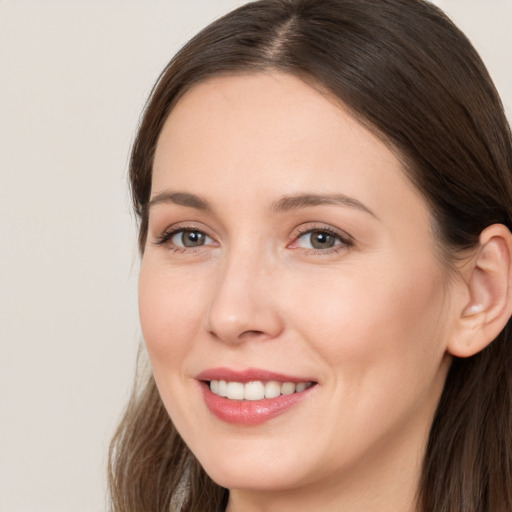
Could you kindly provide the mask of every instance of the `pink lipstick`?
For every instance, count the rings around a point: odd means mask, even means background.
[[[230,423],[249,426],[263,423],[285,412],[309,396],[317,383],[312,379],[281,374],[258,369],[239,371],[226,368],[215,368],[200,373],[196,378],[200,382],[200,386],[206,406],[217,417],[223,421]]]

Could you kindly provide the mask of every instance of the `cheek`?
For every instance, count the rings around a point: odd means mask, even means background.
[[[154,378],[161,397],[167,411],[178,431],[189,433],[188,437],[200,436],[200,432],[196,433],[192,425],[201,425],[198,415],[197,397],[194,393],[195,401],[190,399],[190,390],[191,378],[187,361],[195,353],[199,338],[198,333],[202,326],[203,312],[203,303],[206,292],[203,279],[193,279],[186,270],[178,271],[165,265],[158,259],[146,254],[142,261],[139,278],[139,314],[142,331]]]
[[[327,416],[325,410],[318,412],[326,419],[323,427],[325,437],[333,440],[329,452],[325,454],[324,463],[336,465],[338,453],[346,453],[345,439],[352,439],[350,451],[356,459],[373,443],[384,437],[398,439],[404,434],[404,425],[420,425],[421,432],[431,421],[446,375],[444,360],[446,333],[438,326],[446,324],[442,275],[433,267],[425,280],[420,276],[425,274],[421,269],[401,270],[393,273],[367,272],[360,276],[355,272],[325,286],[317,280],[307,294],[301,293],[304,283],[297,283],[297,289],[289,295],[295,301],[289,305],[289,311],[307,311],[308,315],[295,315],[295,326],[312,349],[308,354],[309,359],[316,362],[315,367],[327,369],[323,375],[326,392],[339,407],[330,407]],[[316,427],[313,423],[310,428],[313,432]]]
[[[139,280],[139,313],[142,331],[147,348],[154,370],[158,371],[159,363],[180,362],[191,348],[196,333],[202,324],[203,314],[203,303],[206,292],[204,288],[204,280],[197,279],[197,275],[191,276],[187,270],[179,270],[167,268],[150,255],[145,255],[141,265]]]
[[[335,280],[314,280],[314,285],[295,280],[296,289],[288,295],[294,302],[289,304],[289,311],[303,312],[307,310],[308,315],[296,315],[295,324],[315,346],[322,359],[329,361],[334,371],[341,369],[340,375],[357,375],[362,379],[372,372],[381,371],[391,375],[399,371],[403,377],[415,371],[435,371],[444,353],[445,333],[440,330],[447,323],[443,319],[446,309],[444,287],[445,277],[435,263],[417,266],[367,266],[364,274],[354,269],[341,275]]]

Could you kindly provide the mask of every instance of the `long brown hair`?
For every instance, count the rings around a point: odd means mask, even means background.
[[[277,70],[297,76],[339,98],[358,120],[383,139],[400,156],[410,178],[429,203],[436,225],[436,235],[448,263],[456,258],[457,250],[475,246],[482,229],[496,222],[512,228],[512,137],[500,100],[484,65],[468,40],[439,9],[424,0],[262,0],[242,6],[205,28],[174,57],[158,80],[145,110],[131,156],[130,179],[134,208],[139,220],[139,245],[142,253],[146,239],[153,155],[161,127],[178,99],[196,83],[220,74],[247,73]],[[504,512],[512,510],[512,336],[510,321],[498,338],[479,354],[467,359],[454,358],[430,433],[418,495],[419,512]],[[176,432],[161,402],[152,377],[146,373],[139,380],[111,446],[109,471],[113,512],[158,512],[176,510],[191,512],[223,511],[227,502],[227,492],[209,478]]]

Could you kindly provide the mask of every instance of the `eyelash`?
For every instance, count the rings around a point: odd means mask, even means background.
[[[180,226],[164,232],[158,236],[156,242],[155,240],[155,245],[167,245],[169,249],[174,252],[181,253],[200,250],[205,246],[191,247],[182,247],[169,244],[170,240],[176,235],[183,232],[197,232],[202,234],[208,236],[204,231],[196,226]]]
[[[339,240],[341,243],[330,248],[322,249],[306,249],[306,255],[326,255],[336,253],[340,251],[345,250],[354,246],[354,240],[347,234],[323,225],[318,225],[316,226],[310,226],[300,229],[295,236],[292,244],[297,243],[303,236],[314,233],[314,232],[327,234]]]
[[[309,226],[300,230],[295,234],[293,242],[287,246],[297,243],[304,236],[315,232],[327,234],[334,237],[342,243],[329,248],[323,249],[306,249],[306,255],[323,255],[335,253],[354,246],[354,241],[346,234],[325,226]],[[200,250],[205,246],[189,247],[182,247],[169,244],[169,241],[176,235],[183,232],[198,232],[210,238],[204,231],[196,226],[180,226],[164,232],[158,236],[155,245],[167,245],[172,251],[181,253]],[[300,247],[290,247],[296,249]]]

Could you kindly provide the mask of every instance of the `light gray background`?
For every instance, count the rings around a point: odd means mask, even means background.
[[[206,23],[244,1],[237,0],[99,1],[0,0],[0,512],[84,512],[105,510],[105,468],[108,443],[131,386],[136,350],[140,338],[136,301],[137,260],[134,228],[125,181],[129,148],[142,106],[156,77],[178,47]],[[512,0],[440,0],[435,2],[445,9],[474,42],[488,66],[512,118]]]

